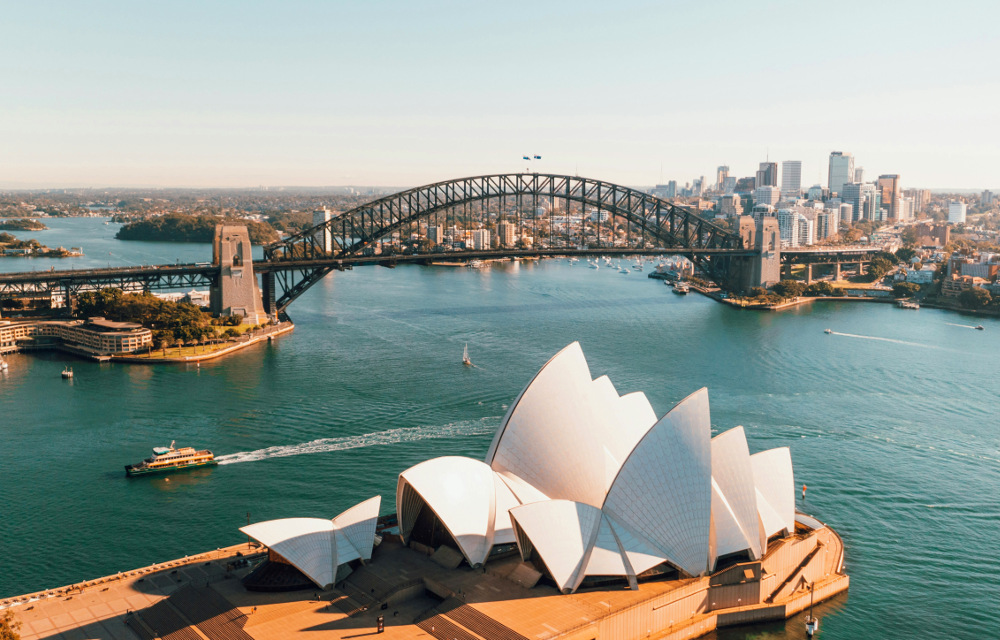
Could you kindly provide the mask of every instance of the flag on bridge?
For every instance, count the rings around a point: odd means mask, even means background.
[[[532,159],[528,156],[523,156],[523,159],[526,160],[530,160]]]
[[[536,155],[535,154],[534,159],[539,160],[541,159],[541,157],[540,155]]]

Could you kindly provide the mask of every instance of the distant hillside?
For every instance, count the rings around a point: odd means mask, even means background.
[[[199,216],[179,214],[171,214],[128,223],[120,228],[115,237],[121,240],[172,242],[212,243],[215,225],[221,223],[248,226],[251,243],[260,245],[279,240],[278,234],[270,224],[263,222],[249,221],[238,219],[226,219],[210,216]]]

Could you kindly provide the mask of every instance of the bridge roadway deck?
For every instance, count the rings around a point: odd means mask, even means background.
[[[393,264],[482,259],[617,255],[624,256],[666,256],[670,255],[703,256],[723,255],[742,256],[752,255],[752,251],[723,249],[635,249],[617,248],[580,250],[563,248],[556,249],[512,251],[508,250],[473,251],[409,254],[392,254],[298,260],[253,261],[253,268],[257,274],[328,267],[338,269],[375,264]],[[46,284],[43,289],[86,286],[120,286],[124,284],[140,284],[148,288],[178,288],[209,285],[218,272],[218,266],[210,263],[183,264],[63,270],[0,273],[0,293],[22,289],[29,284]]]
[[[179,289],[211,285],[218,273],[218,266],[210,263],[188,263],[107,268],[0,273],[0,295],[30,291],[44,291],[68,288],[76,290],[109,286],[141,290]],[[620,256],[670,256],[701,257],[722,256],[744,257],[755,255],[751,250],[717,249],[664,248],[638,249],[616,247],[612,248],[580,249],[556,248],[551,249],[467,251],[408,254],[385,254],[353,257],[254,261],[253,268],[259,274],[326,268],[343,270],[356,266],[373,265],[393,266],[397,264],[482,259],[524,258],[615,255]],[[853,247],[782,251],[782,259],[797,262],[818,262],[834,258],[847,258],[872,254],[881,248],[851,246]]]

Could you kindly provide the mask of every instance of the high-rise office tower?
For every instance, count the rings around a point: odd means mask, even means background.
[[[735,176],[727,176],[724,181],[723,190],[725,194],[730,194],[734,193],[738,178]]]
[[[842,203],[850,204],[852,213],[850,217],[840,217],[846,222],[851,222],[857,219],[862,213],[865,196],[864,187],[871,186],[853,182],[843,185],[840,195]]]
[[[797,198],[801,192],[801,161],[783,161],[782,166],[781,189],[782,195],[786,198]]]
[[[716,190],[722,191],[725,187],[725,183],[726,179],[729,175],[729,166],[719,166],[717,169],[717,173]]]
[[[900,182],[900,177],[896,174],[886,174],[879,176],[878,183],[877,182],[882,204],[888,208],[888,220],[896,220],[899,216],[899,201],[901,197]]]
[[[864,167],[857,167],[854,171],[853,182],[858,183],[864,183]]]
[[[830,153],[828,176],[828,187],[832,196],[834,192],[839,194],[842,190],[844,185],[853,182],[854,176],[854,158],[850,153],[846,153],[835,151]]]
[[[759,164],[759,169],[756,174],[756,187],[767,186],[778,186],[778,167],[777,163],[767,162],[763,162]]]
[[[855,211],[854,216],[855,220],[862,219],[872,221],[883,221],[881,206],[882,205],[880,192],[874,183],[866,183],[862,186],[863,204],[863,212]]]
[[[704,176],[694,179],[692,185],[690,192],[690,195],[696,197],[701,197],[704,192]]]
[[[913,212],[915,217],[924,211],[925,208],[930,201],[930,191],[923,189],[908,189],[903,192],[904,196],[913,198]]]

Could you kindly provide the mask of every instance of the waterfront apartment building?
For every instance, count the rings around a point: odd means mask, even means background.
[[[778,183],[778,167],[777,163],[771,162],[763,162],[759,164],[759,169],[756,173],[756,185],[758,188],[762,186],[770,186],[777,187]]]
[[[797,198],[801,192],[801,161],[783,161],[782,166],[781,189],[782,196],[786,198]]]
[[[899,209],[900,205],[899,201],[901,197],[900,178],[899,174],[884,174],[879,176],[877,183],[882,205],[888,208],[888,220],[895,220],[899,219]]]
[[[13,322],[0,324],[0,352],[14,351],[21,347],[60,344],[98,355],[105,355],[136,352],[153,346],[152,332],[138,324],[123,322],[114,322],[96,316],[85,321],[51,321]]]
[[[957,201],[949,201],[948,206],[948,222],[956,224],[964,224],[966,221],[967,206],[965,202]]]
[[[477,229],[472,231],[472,246],[473,250],[489,250],[491,247],[491,242],[490,231],[487,229]]]
[[[497,241],[501,247],[512,247],[515,245],[516,229],[516,224],[509,222],[500,222],[497,226]]]
[[[844,186],[854,181],[854,159],[852,154],[838,151],[835,151],[830,154],[829,160],[828,179],[828,187],[832,195],[836,193],[840,194]]]
[[[429,226],[427,229],[427,239],[435,245],[444,243],[444,237],[443,228],[440,226]]]

